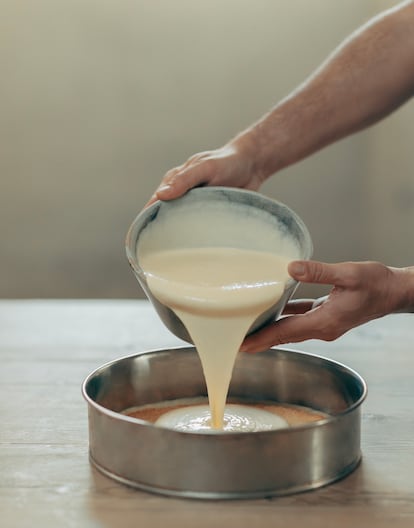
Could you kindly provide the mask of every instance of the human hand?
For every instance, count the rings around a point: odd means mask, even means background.
[[[349,330],[373,319],[398,311],[411,311],[413,306],[414,292],[413,268],[391,268],[376,262],[350,262],[331,264],[313,261],[294,261],[289,264],[289,272],[293,278],[301,282],[334,285],[328,296],[315,300],[295,300],[288,303],[282,318],[246,338],[240,351],[253,353],[265,350],[271,346],[302,341],[309,339],[316,339],[331,341],[339,337]]]
[[[145,206],[147,207],[157,200],[169,200],[177,198],[195,186],[210,185],[235,187],[253,190],[257,190],[265,178],[256,170],[252,145],[248,139],[237,139],[220,148],[199,153],[192,156],[182,165],[168,171],[162,180],[158,188]]]

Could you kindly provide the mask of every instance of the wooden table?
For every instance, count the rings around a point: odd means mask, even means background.
[[[1,528],[96,527],[160,527],[201,528],[214,526],[243,528],[276,527],[414,527],[414,315],[395,315],[374,322],[354,330],[332,344],[312,341],[290,347],[315,353],[338,360],[357,370],[367,381],[370,393],[363,407],[362,438],[363,461],[357,470],[345,479],[319,490],[281,498],[239,501],[203,501],[168,498],[130,489],[105,477],[91,467],[88,460],[87,408],[80,391],[82,381],[93,369],[109,360],[142,350],[183,345],[164,328],[147,301],[4,301],[0,302],[0,522]]]

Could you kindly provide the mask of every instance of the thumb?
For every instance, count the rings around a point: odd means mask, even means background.
[[[343,281],[343,273],[340,273],[341,269],[341,264],[329,264],[317,261],[296,260],[289,263],[288,270],[289,274],[295,279],[301,282],[321,284],[341,285]]]

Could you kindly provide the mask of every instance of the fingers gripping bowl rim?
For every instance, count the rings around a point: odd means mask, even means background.
[[[181,197],[170,201],[157,201],[139,214],[131,224],[126,237],[126,252],[129,263],[139,283],[165,325],[174,335],[190,343],[192,342],[185,327],[172,311],[154,298],[149,289],[145,275],[140,265],[138,252],[142,235],[149,226],[153,232],[151,243],[156,249],[165,249],[164,245],[168,239],[169,248],[178,247],[201,247],[210,245],[228,246],[266,251],[280,252],[277,241],[281,236],[282,243],[295,249],[292,259],[309,260],[312,254],[313,247],[311,237],[305,224],[295,212],[284,204],[256,192],[225,187],[204,187],[191,190]],[[292,278],[287,281],[282,298],[256,320],[250,328],[248,333],[252,333],[272,320],[277,319],[299,283]],[[202,228],[188,224],[182,233],[173,232],[165,234],[168,224],[165,220],[172,215],[184,215],[191,211],[203,216]],[[228,220],[226,229],[215,229],[209,219],[210,215],[225,215]],[[247,228],[254,224],[261,233],[261,237],[255,236],[254,228]],[[157,224],[164,233],[157,242]],[[277,231],[279,238],[274,236]]]

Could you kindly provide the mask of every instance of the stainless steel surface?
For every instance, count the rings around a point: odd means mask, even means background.
[[[298,248],[298,258],[309,259],[312,253],[312,243],[310,235],[305,225],[295,212],[285,205],[256,192],[222,187],[205,187],[191,190],[185,195],[177,200],[166,202],[157,202],[140,213],[129,228],[126,239],[126,251],[128,260],[137,279],[167,328],[178,337],[191,343],[191,339],[182,323],[174,313],[154,298],[148,288],[145,276],[140,266],[137,256],[137,247],[141,232],[151,223],[157,221],[157,217],[160,212],[166,213],[179,208],[197,206],[203,209],[203,204],[215,202],[228,205],[230,210],[233,203],[246,208],[246,214],[253,210],[261,210],[263,214],[268,213],[269,221],[278,220],[278,225],[288,237],[295,241]],[[286,303],[293,294],[297,286],[297,282],[291,279],[287,284],[282,298],[272,307],[260,316],[250,328],[249,333],[255,331],[269,321],[278,317],[282,311]],[[202,237],[208,237],[209,244],[214,245],[215,238],[220,240],[219,246],[223,244],[223,232],[207,230],[209,232],[196,233],[201,247],[205,242]],[[278,248],[273,247],[269,244],[266,250],[278,252]],[[229,246],[238,247],[232,239],[227,241]],[[186,239],[178,239],[178,243],[185,247]],[[254,245],[256,241],[245,242]]]
[[[119,359],[103,366],[88,376],[83,385],[83,394],[88,404],[89,416],[90,456],[95,466],[108,476],[132,486],[164,494],[201,498],[248,498],[287,494],[319,487],[343,477],[355,468],[360,459],[360,407],[366,395],[366,385],[359,375],[343,365],[317,356],[281,349],[273,349],[256,356],[240,355],[236,362],[229,395],[257,400],[270,400],[307,406],[329,414],[329,418],[313,423],[281,430],[256,433],[209,434],[203,433],[185,433],[166,429],[120,414],[122,410],[137,405],[206,394],[204,380],[198,356],[193,346],[146,352]]]

